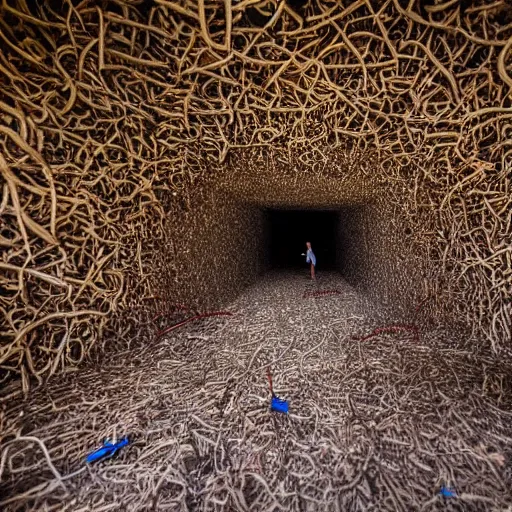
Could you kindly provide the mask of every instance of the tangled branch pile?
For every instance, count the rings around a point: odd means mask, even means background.
[[[439,311],[448,304],[451,317],[465,322],[497,352],[512,338],[510,323],[512,286],[511,193],[511,110],[512,20],[506,0],[432,3],[397,0],[316,1],[300,2],[241,0],[210,1],[156,0],[150,5],[139,1],[71,2],[41,2],[39,6],[22,0],[3,0],[0,15],[0,69],[2,74],[0,107],[1,233],[1,380],[20,375],[27,391],[30,376],[42,380],[61,369],[79,364],[97,344],[120,343],[135,335],[149,299],[160,292],[158,277],[148,263],[166,237],[166,225],[188,190],[230,164],[227,155],[233,150],[265,153],[272,146],[270,166],[295,164],[310,174],[330,167],[333,148],[353,155],[353,161],[339,167],[332,180],[348,175],[366,154],[368,183],[384,183],[405,218],[411,218],[435,274],[431,287]]]
[[[375,333],[381,312],[337,276],[328,282],[323,274],[323,283],[340,294],[304,299],[305,281],[287,276],[263,278],[232,304],[234,316],[208,319],[131,350],[121,350],[102,365],[58,378],[31,393],[31,400],[17,400],[8,411],[2,429],[9,436],[0,451],[0,507],[7,512],[51,510],[60,511],[246,511],[423,511],[506,512],[512,504],[512,444],[510,363],[484,355],[439,329],[422,333],[420,341],[409,331]],[[113,459],[85,465],[84,458],[105,438],[118,439],[130,433],[133,441]],[[270,394],[265,372],[271,365],[275,392],[290,403],[289,415],[269,412]],[[456,487],[457,498],[443,502],[438,490],[442,484]],[[361,340],[374,330],[371,340]]]

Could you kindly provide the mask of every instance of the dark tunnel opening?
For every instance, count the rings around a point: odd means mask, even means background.
[[[332,271],[337,269],[338,258],[337,253],[340,249],[338,238],[339,212],[335,210],[304,210],[270,209],[266,211],[267,267],[271,269],[292,269],[305,268],[306,242],[310,242],[317,260],[317,267],[318,271],[327,270]]]

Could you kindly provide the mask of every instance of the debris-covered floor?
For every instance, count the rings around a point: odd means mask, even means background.
[[[56,379],[47,387],[34,392],[29,401],[13,400],[1,411],[3,445],[0,467],[0,510],[69,511],[220,510],[373,511],[457,510],[512,511],[512,408],[510,367],[484,354],[473,354],[462,341],[439,330],[415,333],[407,330],[385,331],[364,340],[357,340],[386,325],[385,315],[364,300],[336,274],[324,275],[314,284],[305,274],[270,274],[226,308],[235,315],[207,318],[184,325],[146,347],[106,355],[103,365]],[[128,434],[131,441],[112,458],[86,466],[84,458],[107,438],[118,440]],[[266,369],[270,366],[276,394],[289,402],[289,415],[269,411],[270,395]]]

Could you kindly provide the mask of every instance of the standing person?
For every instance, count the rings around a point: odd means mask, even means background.
[[[314,280],[316,279],[315,274],[316,258],[312,250],[310,242],[306,242],[307,249],[306,258],[306,263],[310,263],[311,275],[311,279]]]

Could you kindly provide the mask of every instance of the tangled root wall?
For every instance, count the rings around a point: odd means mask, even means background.
[[[22,0],[4,1],[0,15],[1,118],[0,122],[1,216],[1,335],[0,364],[3,380],[20,375],[26,392],[31,376],[40,380],[83,361],[95,347],[116,346],[145,333],[145,323],[162,293],[192,298],[195,290],[225,298],[236,291],[249,251],[240,255],[232,279],[213,277],[251,236],[235,238],[258,212],[243,214],[240,227],[214,234],[195,216],[193,190],[205,183],[224,194],[246,160],[253,180],[245,184],[234,179],[231,220],[247,201],[259,205],[292,200],[298,206],[369,204],[372,197],[374,210],[360,210],[368,225],[381,214],[413,241],[397,249],[374,225],[367,239],[368,256],[363,259],[352,236],[348,251],[358,256],[346,268],[378,296],[403,304],[399,290],[415,276],[410,297],[427,301],[429,314],[469,325],[475,340],[497,351],[507,349],[511,335],[511,98],[512,22],[507,2],[433,3],[403,0],[338,2],[217,2],[156,0],[152,5],[126,1],[66,3],[42,2],[40,7]],[[204,245],[215,248],[200,260],[201,270],[195,275],[192,267],[199,250],[192,242],[177,242],[182,260],[173,251],[175,220],[188,207],[190,226],[200,226]],[[282,190],[269,191],[256,176],[274,172]],[[353,218],[356,238],[363,221]],[[258,269],[253,262],[247,279]]]
[[[433,265],[421,253],[422,245],[415,239],[418,227],[411,227],[401,208],[391,208],[383,198],[379,202],[352,207],[342,211],[339,240],[340,268],[346,279],[375,301],[389,308],[395,318],[409,321],[413,318],[432,319],[436,296],[432,296],[432,284],[435,280]],[[437,321],[440,321],[441,309],[436,310]]]
[[[168,223],[166,234],[154,256],[154,267],[159,269],[151,287],[156,291],[155,306],[160,308],[159,312],[164,313],[177,304],[188,305],[198,309],[211,309],[227,301],[241,291],[243,287],[252,282],[264,270],[264,223],[263,212],[254,205],[239,201],[229,193],[214,186],[203,183],[201,187],[189,192],[187,205],[180,209],[176,208],[172,210],[172,221]]]

